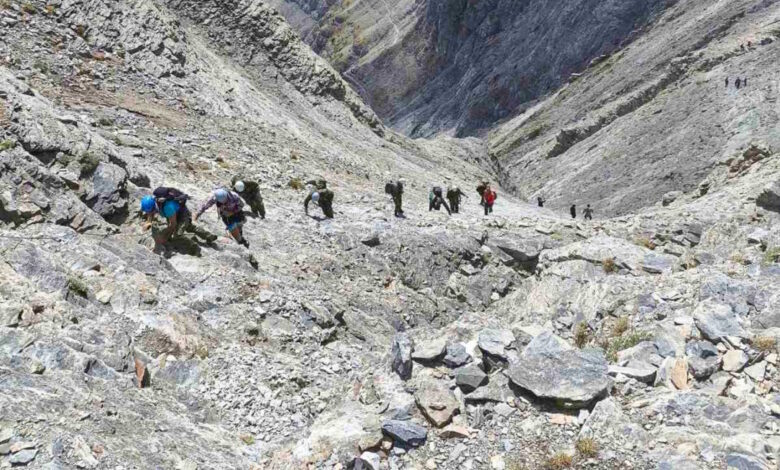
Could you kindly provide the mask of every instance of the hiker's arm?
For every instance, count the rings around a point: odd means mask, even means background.
[[[197,221],[198,218],[208,209],[213,206],[216,202],[215,196],[211,196],[203,205],[201,205],[199,209],[196,213],[193,218],[193,221]]]
[[[308,194],[304,201],[304,206],[305,212],[308,216],[308,207],[310,200],[311,202],[312,197],[311,193],[309,194]]]
[[[166,243],[175,232],[178,225],[177,214],[174,214],[168,221],[168,225],[166,229],[161,233],[161,242]]]

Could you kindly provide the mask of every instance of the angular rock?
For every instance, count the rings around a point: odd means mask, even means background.
[[[110,163],[100,163],[95,170],[92,176],[92,189],[86,196],[85,201],[89,207],[103,217],[109,219],[115,216],[127,214],[128,210],[127,205],[127,196],[126,192],[127,172],[123,169]]]
[[[424,382],[415,393],[415,399],[418,406],[429,421],[435,426],[441,428],[450,422],[452,418],[459,408],[459,402],[447,386],[437,381],[430,380]]]
[[[726,456],[726,464],[729,470],[768,470],[773,467],[765,460],[758,457],[740,453],[731,453]]]
[[[730,306],[707,300],[699,304],[696,308],[693,315],[696,327],[699,329],[704,337],[712,341],[718,341],[722,338],[728,336],[745,337],[745,332],[741,326],[737,315]]]
[[[766,368],[767,364],[765,360],[748,367],[744,369],[744,373],[749,377],[758,382],[763,381],[766,373]]]
[[[723,356],[722,361],[722,367],[724,371],[731,372],[737,372],[741,370],[747,363],[749,359],[748,355],[744,351],[738,350],[731,350],[726,352]]]
[[[380,457],[378,454],[371,452],[363,452],[360,456],[355,459],[354,464],[354,470],[380,470]]]
[[[662,363],[657,372],[654,384],[656,386],[665,386],[672,389],[682,390],[687,388],[687,373],[688,365],[686,359],[682,358],[667,357]]]
[[[399,443],[408,447],[418,447],[426,442],[427,436],[427,430],[423,427],[410,421],[390,420],[382,423],[382,431]]]
[[[26,449],[13,454],[10,458],[8,462],[12,465],[26,465],[33,461],[36,458],[38,451],[37,449]]]
[[[510,330],[492,329],[485,329],[480,332],[478,338],[478,347],[485,353],[498,358],[505,360],[507,359],[506,350],[515,340],[515,336]]]
[[[641,266],[644,271],[653,274],[661,274],[665,272],[671,272],[672,269],[676,260],[675,256],[666,255],[662,255],[650,253],[644,256]]]
[[[618,352],[617,355],[618,363],[622,364],[632,360],[641,361],[656,367],[659,367],[664,358],[658,353],[658,347],[652,341],[644,341],[632,347]]]
[[[765,187],[756,200],[756,205],[770,211],[780,212],[780,181],[776,181]]]
[[[456,368],[465,365],[473,360],[472,356],[467,351],[465,346],[461,343],[454,343],[447,345],[446,354],[443,361],[449,368]]]
[[[625,366],[620,366],[610,365],[608,370],[610,376],[615,376],[619,374],[646,383],[653,383],[656,375],[656,368],[649,364],[638,361],[631,361]]]
[[[487,382],[488,376],[477,364],[472,364],[470,365],[464,366],[454,370],[453,373],[457,384],[464,393],[469,393],[475,390]]]
[[[446,338],[441,338],[416,344],[412,354],[412,359],[424,364],[433,364],[442,359],[446,351],[447,343]]]
[[[707,341],[694,341],[686,344],[686,355],[688,360],[689,368],[695,378],[700,380],[708,377],[717,371],[720,365],[720,361],[717,348],[711,343]]]
[[[412,375],[412,356],[413,344],[410,338],[401,332],[394,337],[392,345],[392,370],[396,372],[402,380],[409,380]]]
[[[440,437],[447,439],[457,438],[462,439],[468,439],[470,436],[470,431],[468,427],[454,424],[450,424],[441,430],[439,434]]]
[[[608,374],[608,365],[606,359],[600,354],[594,351],[565,349],[557,337],[548,332],[540,335],[529,343],[523,352],[518,362],[509,368],[507,375],[513,384],[528,391],[539,398],[555,400],[558,405],[568,408],[583,408],[597,399],[606,396],[613,383]]]

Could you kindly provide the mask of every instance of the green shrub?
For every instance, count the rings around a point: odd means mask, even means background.
[[[577,347],[581,348],[586,345],[588,341],[590,336],[587,324],[585,322],[581,322],[576,325],[574,333],[574,342]]]
[[[291,188],[295,190],[300,190],[305,188],[305,186],[303,182],[300,178],[293,178],[289,181],[288,186]]]
[[[764,263],[769,264],[776,263],[780,257],[780,247],[773,247],[766,250],[764,254]]]
[[[38,10],[37,9],[32,3],[26,2],[22,4],[21,8],[23,12],[30,14],[36,14]]]
[[[2,140],[4,141],[0,141],[0,151],[2,151],[9,150],[14,148],[16,144],[16,142],[12,140]]]
[[[612,339],[607,341],[605,346],[607,358],[610,362],[615,362],[617,359],[617,353],[621,351],[635,346],[641,342],[652,339],[653,335],[649,332],[633,331],[632,332]]]
[[[101,162],[100,157],[90,152],[86,152],[79,157],[79,161],[81,174],[82,177],[92,174],[97,168]]]
[[[562,470],[571,467],[573,462],[573,457],[564,452],[560,452],[548,458],[544,464],[543,468],[547,470]]]
[[[578,454],[586,458],[592,458],[597,456],[599,448],[598,443],[592,438],[582,438],[576,442],[575,446]]]
[[[765,353],[770,353],[776,351],[776,338],[771,336],[761,336],[755,338],[752,343],[753,347],[758,351]]]
[[[616,337],[620,336],[628,330],[630,326],[630,322],[628,317],[619,317],[615,323],[612,328],[612,337]]]
[[[609,274],[614,272],[617,271],[617,267],[614,258],[607,258],[603,260],[602,265],[605,272],[605,273]]]
[[[67,286],[69,291],[84,298],[87,298],[89,293],[89,289],[82,279],[74,276],[70,276],[67,280]]]

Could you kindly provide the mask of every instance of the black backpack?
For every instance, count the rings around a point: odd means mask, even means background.
[[[385,186],[385,193],[391,195],[393,195],[395,191],[395,186],[392,182],[388,182]]]
[[[437,186],[435,186],[434,188],[433,186],[433,191],[434,195],[441,197],[442,195],[442,188]]]
[[[153,192],[154,197],[159,200],[162,199],[165,201],[169,200],[173,200],[179,203],[183,206],[185,205],[189,198],[189,196],[177,189],[170,187],[157,187]]]

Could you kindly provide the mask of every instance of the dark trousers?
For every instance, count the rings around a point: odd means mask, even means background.
[[[489,215],[488,214],[493,212],[493,204],[491,204],[485,203],[484,205],[485,215]]]

